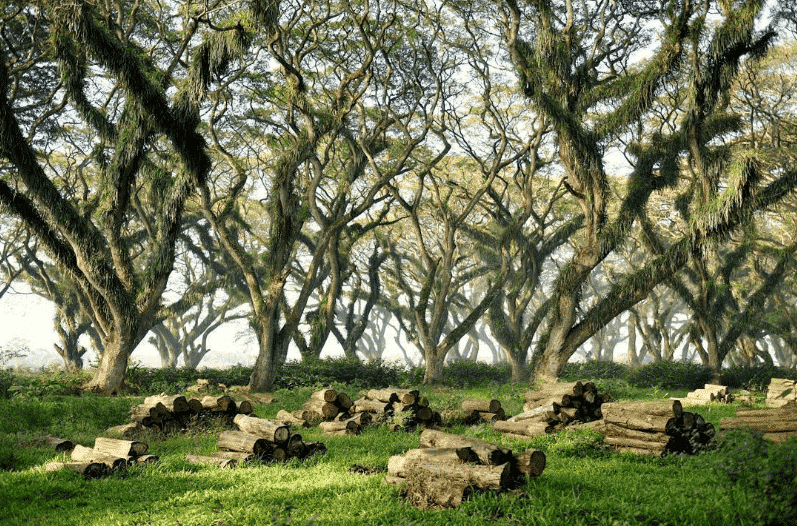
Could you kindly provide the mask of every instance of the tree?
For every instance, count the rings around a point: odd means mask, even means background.
[[[761,14],[763,1],[749,1],[740,6],[725,3],[719,25],[707,24],[710,2],[670,2],[662,8],[642,2],[605,2],[590,4],[536,0],[524,9],[513,0],[504,3],[505,37],[524,93],[537,110],[551,119],[555,131],[559,157],[567,175],[568,189],[584,214],[584,228],[578,233],[579,245],[557,276],[544,334],[533,357],[533,381],[556,378],[570,355],[598,329],[648,295],[655,286],[684,267],[691,258],[747,222],[754,212],[780,200],[794,188],[796,174],[792,169],[765,183],[754,151],[728,148],[713,142],[738,131],[738,120],[727,113],[727,99],[743,58],[763,55],[775,35],[770,31],[756,32],[755,25]],[[626,273],[604,296],[586,307],[580,299],[589,274],[627,239],[636,220],[643,218],[650,195],[677,184],[682,173],[681,157],[687,160],[687,173],[694,182],[694,191],[687,201],[690,212],[689,229],[640,270]],[[640,126],[651,131],[628,150],[634,160],[626,193],[619,200],[616,213],[610,215],[605,152],[616,143],[614,139]],[[680,92],[678,108],[657,108],[658,95],[665,89],[678,89],[670,81],[685,67],[692,84]],[[646,47],[645,24],[661,20],[661,39],[658,49],[640,65],[631,64],[633,53]],[[674,131],[661,126],[678,120]]]
[[[156,34],[147,50],[130,38],[137,29],[171,25],[173,14],[148,4],[109,7],[107,12],[99,5],[52,2],[15,11],[14,46],[6,41],[0,71],[0,154],[12,165],[0,178],[0,204],[29,230],[86,301],[86,306],[105,349],[88,389],[105,393],[117,392],[122,385],[129,355],[159,317],[162,297],[174,260],[174,249],[186,200],[197,185],[203,183],[210,166],[204,140],[196,131],[198,109],[188,97],[190,84],[181,85],[170,102],[167,92],[176,82],[174,74],[200,24],[201,16],[185,19],[187,25],[168,35]],[[40,124],[26,122],[24,99],[17,88],[37,82],[46,85],[36,93],[49,94],[47,116],[61,112],[68,102],[75,113],[94,130],[97,140],[87,143],[72,142],[72,147],[83,152],[83,161],[69,174],[41,164],[37,145],[57,146]],[[93,80],[91,71],[102,71],[105,82],[92,85],[108,98],[98,107],[99,96],[87,97],[87,84]],[[55,65],[47,60],[48,47],[52,49],[61,78],[44,74]],[[61,81],[66,96],[61,102],[54,99]],[[131,230],[131,216],[147,226]],[[70,128],[62,125],[59,131],[70,137]]]

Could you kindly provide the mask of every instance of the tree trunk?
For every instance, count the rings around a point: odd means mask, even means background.
[[[129,357],[138,342],[134,342],[131,337],[121,338],[116,337],[113,341],[104,341],[104,351],[100,360],[97,368],[91,380],[84,388],[87,390],[100,394],[118,394],[122,389]]]
[[[439,384],[443,382],[443,377],[445,353],[441,355],[434,349],[425,352],[425,369],[423,381],[423,385],[428,385]]]

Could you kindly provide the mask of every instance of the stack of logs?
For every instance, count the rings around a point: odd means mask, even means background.
[[[125,471],[129,465],[135,464],[154,463],[160,459],[156,456],[146,454],[148,450],[148,445],[142,442],[96,437],[93,449],[77,444],[72,446],[70,462],[50,462],[45,465],[45,471],[50,472],[65,468],[80,472],[85,479],[100,478],[108,475],[114,471]]]
[[[117,433],[124,437],[130,437],[144,429],[159,431],[168,434],[185,430],[189,425],[216,419],[222,420],[225,424],[230,425],[234,417],[239,414],[252,414],[252,404],[245,400],[237,403],[228,395],[215,396],[211,395],[205,396],[201,400],[194,398],[188,399],[181,395],[168,395],[163,394],[147,397],[144,402],[132,408],[130,412],[130,423],[110,428],[109,432]]]
[[[792,401],[779,407],[758,408],[741,407],[737,408],[736,417],[727,417],[720,419],[720,431],[732,429],[748,429],[762,433],[764,438],[775,443],[781,443],[797,435],[797,402]]]
[[[403,454],[390,457],[384,482],[391,485],[402,486],[405,499],[420,509],[456,507],[474,491],[483,490],[505,491],[515,488],[524,483],[527,476],[537,477],[544,471],[546,460],[545,454],[538,450],[530,450],[514,455],[512,451],[488,442],[426,428],[420,435],[420,449],[409,450]]]
[[[605,435],[604,444],[613,449],[641,455],[695,454],[707,449],[711,439],[715,434],[713,425],[706,422],[700,414],[684,411],[680,400],[666,402],[623,402],[603,404],[602,409],[604,424],[602,431]]]
[[[440,422],[440,415],[429,408],[428,400],[420,395],[417,390],[387,388],[370,390],[362,397],[354,401],[344,393],[339,393],[332,389],[324,389],[314,392],[308,401],[303,404],[300,410],[290,412],[282,410],[277,413],[276,420],[288,424],[305,427],[309,426],[309,422],[314,419],[320,419],[319,427],[329,434],[357,434],[375,418],[384,421],[401,414],[402,425],[388,424],[393,430],[404,429],[413,429],[420,424],[430,425]]]
[[[525,392],[524,412],[506,420],[494,422],[495,429],[514,438],[525,439],[532,436],[559,431],[568,425],[596,421],[602,418],[602,405],[610,400],[609,394],[599,394],[594,383],[590,382],[583,383],[579,381],[574,383],[547,384],[539,389]]]
[[[506,414],[502,406],[501,401],[490,399],[488,400],[463,400],[461,403],[462,413],[466,424],[471,425],[483,422],[493,423],[499,421],[503,421],[507,419]]]
[[[681,399],[682,404],[691,405],[703,404],[711,402],[722,403],[733,403],[734,397],[727,386],[712,384],[705,384],[703,389],[697,389],[688,393],[685,399]]]
[[[195,464],[214,464],[222,468],[236,467],[238,462],[247,463],[257,459],[267,462],[272,461],[286,461],[292,458],[305,459],[317,453],[326,453],[326,446],[320,442],[305,442],[300,434],[292,433],[289,426],[253,416],[240,414],[234,417],[233,422],[238,430],[223,431],[216,442],[219,450],[208,456],[186,455],[186,461]]]
[[[797,386],[794,380],[778,378],[772,378],[767,389],[766,404],[769,407],[780,407],[787,404],[797,402]]]

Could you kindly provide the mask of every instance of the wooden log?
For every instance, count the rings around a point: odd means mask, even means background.
[[[618,452],[626,452],[631,453],[635,455],[646,456],[662,456],[665,450],[665,446],[658,449],[635,448],[633,447],[618,446],[612,448]]]
[[[334,403],[337,399],[338,394],[336,390],[332,389],[322,389],[312,393],[310,396],[310,399],[322,402],[330,403]]]
[[[367,412],[360,412],[351,417],[343,420],[345,421],[350,420],[355,422],[361,426],[361,427],[365,427],[371,424],[373,418],[371,413]]]
[[[295,427],[304,427],[302,428],[310,427],[308,421],[297,417],[293,414],[281,408],[276,415],[274,420],[284,425],[287,425]]]
[[[71,453],[71,459],[76,462],[99,463],[105,464],[111,471],[123,471],[127,469],[129,463],[129,459],[96,451],[95,449],[76,444]]]
[[[283,462],[287,461],[290,457],[288,454],[286,449],[282,447],[275,447],[268,458],[270,460],[278,462]]]
[[[138,434],[144,430],[144,426],[139,422],[129,422],[129,423],[111,427],[105,432],[108,434],[115,434],[127,439],[131,438]]]
[[[111,471],[104,463],[94,462],[49,462],[45,464],[45,471],[49,473],[66,468],[81,473],[84,479],[92,479],[101,478],[109,475]]]
[[[482,412],[475,412],[478,416],[478,420],[489,423],[494,423],[498,421],[506,421],[506,416],[502,408],[498,412],[494,413]]]
[[[606,422],[604,422],[603,427],[605,437],[617,437],[633,439],[651,442],[657,442],[661,444],[665,444],[668,442],[670,437],[664,432],[653,432],[627,428],[622,426]]]
[[[774,443],[782,443],[794,437],[797,437],[797,431],[788,431],[786,432],[771,432],[763,433],[763,438]]]
[[[390,479],[394,484],[403,485],[403,495],[405,500],[414,507],[421,510],[456,508],[473,493],[473,488],[469,482],[464,480],[453,479],[445,475],[430,476],[426,473],[426,476],[412,478],[405,485],[402,478],[388,475],[385,480]]]
[[[575,397],[580,397],[583,392],[583,386],[580,381],[573,383],[559,383],[546,385],[537,390],[530,390],[525,393],[524,397],[526,402],[537,402],[541,400],[560,400],[561,405],[569,406],[569,403],[562,403],[562,401],[570,400]],[[539,404],[542,405],[550,405],[548,404]]]
[[[334,403],[344,412],[348,411],[352,407],[353,403],[350,397],[345,393],[338,393],[336,399]]]
[[[139,465],[154,464],[158,463],[160,460],[159,456],[150,454],[146,454],[135,458],[134,462]]]
[[[380,414],[393,411],[392,403],[387,403],[377,400],[373,400],[366,398],[361,398],[354,401],[352,409],[352,412],[370,412]]]
[[[340,411],[338,406],[331,402],[325,402],[314,399],[312,399],[302,404],[302,409],[311,411],[321,416],[322,419],[328,420],[336,417]]]
[[[296,410],[290,412],[291,415],[298,419],[308,422],[314,418],[318,417],[320,419],[322,415],[311,410],[305,409],[300,409]]]
[[[352,420],[348,420],[346,421],[333,421],[321,422],[318,427],[326,433],[331,434],[361,434],[361,426]]]
[[[449,448],[470,447],[475,451],[482,463],[490,465],[497,465],[509,462],[512,458],[512,451],[507,449],[480,439],[469,438],[432,429],[424,429],[420,435],[420,446],[426,448]]]
[[[399,477],[391,475],[387,475],[382,479],[382,484],[387,485],[395,486],[396,487],[400,487],[406,483],[407,479],[403,477]]]
[[[185,460],[192,464],[211,464],[223,469],[228,468],[235,468],[237,465],[237,460],[233,458],[227,459],[210,456],[195,455],[191,454],[185,454]]]
[[[457,464],[438,464],[406,457],[402,455],[390,456],[388,463],[388,474],[405,478],[417,476],[425,473],[442,476],[455,480],[465,481],[479,488],[506,490],[513,486],[510,462],[499,465],[482,465],[461,463]]]
[[[485,399],[483,400],[463,400],[461,403],[461,407],[464,412],[468,413],[476,411],[487,413],[497,413],[502,408],[501,404],[498,400],[490,399]]]
[[[252,462],[257,458],[254,454],[242,452],[234,451],[216,451],[211,454],[212,458],[213,457],[224,460],[233,459],[240,463],[248,463]]]
[[[188,400],[189,412],[194,415],[201,413],[204,410],[201,400],[196,398],[192,398]]]
[[[327,449],[324,443],[317,441],[312,442],[304,442],[305,448],[304,457],[302,458],[307,458],[316,454],[322,455],[326,453]]]
[[[432,421],[434,417],[434,413],[431,408],[423,406],[415,408],[414,412],[417,419],[424,423]]]
[[[270,456],[275,448],[275,446],[264,438],[239,431],[224,431],[219,436],[217,440],[217,445],[220,450],[234,451],[250,453],[260,458],[266,458]]]
[[[253,407],[251,402],[247,400],[243,400],[238,403],[237,414],[251,415],[253,412]]]
[[[623,437],[608,436],[604,438],[604,444],[613,448],[634,448],[639,449],[654,450],[663,452],[669,442],[669,439],[663,442],[657,441],[649,441]]]
[[[469,447],[461,447],[459,448],[428,448],[410,449],[403,454],[405,457],[425,462],[436,464],[479,463],[479,458],[475,451]]]
[[[664,402],[606,403],[601,406],[602,417],[607,423],[611,423],[632,429],[657,431],[658,432],[665,432],[667,423],[677,412],[676,407],[682,409],[680,402],[676,401]]]
[[[285,448],[289,456],[301,458],[305,456],[305,444],[302,435],[298,434],[292,434],[285,446]]]
[[[68,452],[74,450],[75,444],[71,441],[50,435],[46,435],[43,439],[43,442],[49,447],[58,452]]]
[[[368,390],[365,396],[368,399],[382,402],[385,404],[389,404],[393,402],[399,401],[399,397],[394,389],[386,388],[388,389],[372,389]]]
[[[514,455],[514,464],[521,474],[525,476],[536,477],[540,476],[545,469],[547,458],[543,451],[535,449],[529,449]]]
[[[774,416],[770,418],[765,417],[759,418],[739,418],[727,417],[721,418],[720,425],[720,430],[739,429],[749,429],[757,431],[770,433],[777,432],[782,432],[797,431],[797,420],[793,419],[780,419]]]
[[[281,445],[287,442],[290,437],[290,429],[288,426],[276,423],[266,419],[241,414],[237,414],[233,420],[234,424],[243,432],[261,437],[273,443]]]
[[[126,458],[137,457],[146,454],[148,450],[148,445],[142,442],[99,437],[95,438],[94,450],[109,455]]]
[[[417,404],[420,400],[420,394],[418,390],[410,389],[395,389],[396,394],[399,397],[399,401],[405,404],[410,405]]]
[[[130,410],[129,415],[131,421],[138,422],[147,427],[158,424],[161,422],[164,417],[172,416],[171,414],[161,402],[153,406],[149,406],[142,403],[135,406]]]
[[[173,414],[176,414],[190,411],[190,407],[185,396],[179,395],[169,395],[162,393],[159,395],[150,396],[145,398],[143,405],[148,406],[156,406],[158,403],[163,404],[167,411]]]
[[[209,395],[200,399],[204,410],[210,411],[216,413],[222,413],[235,414],[237,411],[237,407],[233,399],[227,395],[216,396]]]
[[[554,405],[548,406],[539,406],[527,411],[525,411],[507,419],[507,421],[513,422],[526,420],[535,421],[543,421],[546,417],[546,413],[549,411],[554,412]]]
[[[515,422],[503,421],[496,421],[492,423],[495,429],[503,433],[509,433],[521,435],[527,437],[531,437],[548,433],[551,426],[548,423],[544,422],[526,420],[524,421]]]

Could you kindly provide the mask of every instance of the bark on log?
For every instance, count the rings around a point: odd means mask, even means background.
[[[310,399],[322,402],[333,403],[337,400],[338,394],[336,390],[332,389],[323,389],[314,392],[310,395]]]
[[[404,484],[403,495],[405,500],[414,507],[422,510],[454,508],[458,506],[472,494],[474,488],[465,480],[453,480],[447,476],[426,476],[412,478]],[[386,483],[390,479],[394,485],[403,485],[406,479],[388,475],[385,479]]]
[[[233,459],[241,463],[249,463],[253,461],[257,458],[254,454],[242,452],[234,451],[216,451],[211,454],[211,456],[216,458],[225,460],[229,459]]]
[[[122,440],[102,437],[95,438],[94,450],[109,455],[127,458],[132,457],[134,458],[146,454],[149,446],[145,443],[137,441]]]
[[[157,464],[160,460],[159,456],[150,454],[145,454],[134,459],[134,462],[139,465],[152,464]]]
[[[253,407],[250,401],[244,400],[240,402],[239,401],[237,410],[239,414],[251,415],[253,412]]]
[[[173,414],[176,414],[190,411],[190,407],[185,396],[179,395],[168,395],[161,393],[163,394],[146,397],[143,403],[146,406],[155,406],[159,403],[163,404],[167,411]]]
[[[323,419],[328,420],[336,417],[340,410],[338,406],[331,402],[324,402],[316,399],[312,399],[302,404],[302,409],[311,411],[317,414]]]
[[[460,447],[458,448],[426,448],[412,449],[405,452],[404,456],[411,459],[437,464],[479,463],[479,458],[475,451],[469,447]]]
[[[528,420],[515,422],[503,421],[492,422],[495,429],[503,433],[510,433],[531,437],[547,433],[550,426],[545,422],[540,422]]]
[[[237,465],[237,459],[227,459],[210,456],[192,455],[194,454],[185,454],[185,460],[192,464],[211,464],[223,469],[228,468],[235,468]]]
[[[75,444],[71,441],[50,435],[46,435],[43,440],[47,446],[53,449],[58,452],[68,452],[74,450]]]
[[[234,417],[233,422],[243,432],[261,437],[271,442],[281,445],[286,443],[290,437],[290,430],[288,426],[275,423],[269,420],[240,414]]]
[[[335,421],[321,422],[318,427],[328,434],[361,434],[361,426],[354,421],[350,420],[345,421]]]
[[[111,427],[105,433],[112,434],[117,434],[124,438],[131,438],[144,430],[144,426],[138,422],[129,422],[129,423]]]
[[[259,458],[268,458],[272,453],[275,448],[275,446],[264,438],[239,431],[225,431],[220,434],[217,440],[217,445],[220,450],[235,451],[253,454]]]
[[[105,464],[96,462],[49,462],[45,464],[45,471],[49,473],[65,468],[81,473],[84,479],[90,479],[101,478],[110,475],[110,470]]]
[[[524,412],[509,418],[506,420],[512,422],[528,420],[533,421],[542,421],[547,418],[546,413],[549,411],[553,412],[555,408],[551,405],[547,406],[539,406],[533,409]]]
[[[202,398],[201,402],[203,409],[211,412],[220,413],[235,414],[237,411],[237,406],[231,397],[227,395],[215,396],[208,395]]]
[[[389,404],[396,401],[399,401],[399,397],[395,390],[387,388],[389,389],[370,389],[366,394],[366,398],[371,400],[383,402],[385,404]]]
[[[293,414],[283,409],[280,409],[275,417],[275,421],[282,423],[284,425],[288,425],[296,427],[301,427],[305,428],[309,427],[309,423],[305,419],[299,418]]]
[[[285,446],[287,452],[289,456],[294,457],[301,458],[305,456],[305,449],[306,447],[303,438],[300,434],[293,434],[287,442]]]
[[[542,474],[546,466],[547,458],[543,451],[534,449],[530,449],[514,455],[515,460],[514,464],[523,476],[537,477]]]
[[[353,403],[350,397],[345,393],[338,393],[336,398],[335,403],[342,411],[346,412],[352,407]]]
[[[486,413],[498,413],[502,407],[500,401],[491,399],[489,400],[463,400],[461,403],[462,412],[469,413],[475,411]]]
[[[388,474],[405,478],[421,476],[425,473],[467,482],[479,488],[505,490],[510,488],[513,484],[511,469],[509,462],[498,465],[456,464],[438,464],[406,457],[402,455],[391,456],[388,462]]]
[[[431,429],[424,429],[420,435],[420,443],[421,447],[430,448],[450,448],[469,447],[473,449],[477,454],[482,463],[490,465],[497,465],[509,462],[512,458],[512,452],[507,449],[479,439],[468,438]]]
[[[626,428],[642,430],[648,430],[665,433],[667,421],[674,417],[676,404],[681,407],[680,401],[673,402],[649,402],[627,403],[606,403],[601,406],[603,418],[607,423],[612,423]]]
[[[389,411],[393,411],[392,403],[387,403],[377,400],[373,400],[366,398],[361,398],[354,401],[352,410],[355,412],[371,412],[381,414]]]

